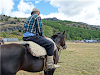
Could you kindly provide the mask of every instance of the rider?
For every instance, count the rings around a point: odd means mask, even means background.
[[[3,46],[4,44],[4,39],[3,41],[2,37],[0,37],[0,46],[2,42]]]
[[[41,18],[40,15],[39,17],[40,13],[39,9],[35,8],[34,8],[31,13],[31,16],[27,18],[24,24],[23,36],[23,40],[26,41],[32,41],[38,44],[46,49],[47,53],[47,59],[46,66],[47,64],[47,69],[52,69],[60,67],[59,65],[55,65],[53,62],[54,49],[54,45],[51,41],[47,40],[45,36],[43,35],[42,24]]]

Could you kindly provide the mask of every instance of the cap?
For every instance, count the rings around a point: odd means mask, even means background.
[[[34,12],[40,12],[39,9],[35,8],[31,11]]]

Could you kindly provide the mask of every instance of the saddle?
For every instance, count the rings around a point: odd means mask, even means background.
[[[47,55],[47,53],[45,49],[45,48],[34,42],[30,41],[20,41],[19,44],[24,44],[22,45],[28,44],[29,46],[28,45],[29,51],[33,56],[38,57]],[[54,43],[54,50],[58,49],[57,48],[55,42],[50,38],[45,38],[48,40]]]

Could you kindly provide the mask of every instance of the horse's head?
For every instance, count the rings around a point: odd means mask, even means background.
[[[59,47],[62,46],[64,50],[65,49],[67,48],[65,38],[66,40],[66,36],[63,34],[65,34],[65,30],[62,34],[62,32],[59,32],[55,34],[51,37]]]

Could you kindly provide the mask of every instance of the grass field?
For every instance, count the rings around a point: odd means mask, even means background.
[[[74,43],[66,42],[67,46],[67,49],[66,50],[62,50],[60,55],[60,59],[58,64],[62,67],[57,69],[56,70],[54,74],[55,75],[100,75],[100,43]],[[33,73],[22,71],[20,71],[16,74],[19,75],[43,75],[43,72],[37,73]]]

